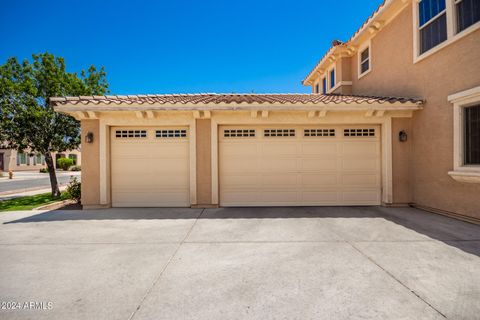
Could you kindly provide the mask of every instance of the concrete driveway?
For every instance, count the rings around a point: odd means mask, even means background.
[[[20,212],[0,214],[0,302],[17,302],[21,310],[0,310],[1,319],[310,319],[480,319],[480,227],[410,208],[258,208],[197,210],[193,209],[116,209],[93,211]],[[25,308],[24,302],[38,302]]]

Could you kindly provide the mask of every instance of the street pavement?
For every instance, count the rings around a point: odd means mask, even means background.
[[[0,200],[4,196],[8,195],[9,196],[16,194],[32,191],[45,190],[50,190],[50,181],[48,173],[28,172],[15,172],[12,180],[5,177],[0,178]],[[75,176],[79,181],[81,178],[81,172],[69,172],[57,171],[57,179],[60,186],[68,185],[71,176]]]

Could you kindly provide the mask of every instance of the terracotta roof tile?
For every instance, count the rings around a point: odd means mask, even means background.
[[[371,104],[375,103],[379,104],[398,103],[423,104],[423,100],[415,98],[395,97],[361,96],[330,94],[229,94],[167,94],[163,95],[151,95],[93,96],[71,97],[54,97],[49,99],[52,106],[69,105],[86,105],[90,104],[97,105],[180,105],[191,104],[195,105],[200,104],[204,105],[237,104],[328,104]]]

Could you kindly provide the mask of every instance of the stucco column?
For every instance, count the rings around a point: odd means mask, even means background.
[[[81,181],[82,204],[85,209],[100,206],[100,150],[99,127],[99,120],[82,120],[81,123],[82,166]],[[93,142],[88,144],[85,140],[86,134],[89,132],[93,133]]]
[[[211,119],[196,119],[196,171],[197,177],[196,181],[197,199],[197,206],[208,206],[212,205],[212,177],[211,154],[212,141],[211,138]]]

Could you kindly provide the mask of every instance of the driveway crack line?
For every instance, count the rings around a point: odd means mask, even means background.
[[[151,293],[153,289],[160,280],[160,279],[169,265],[170,265],[174,258],[177,254],[180,248],[185,242],[186,240],[189,236],[192,231],[198,220],[203,214],[206,209],[202,209],[202,210],[195,220],[191,227],[189,229],[185,236],[182,240],[178,245],[174,252],[162,269],[158,275],[154,280],[152,284],[140,301],[136,308],[132,313],[128,319],[128,320],[132,320],[140,309],[142,305],[145,301],[146,299]]]
[[[412,289],[411,289],[405,284],[397,278],[391,273],[380,265],[369,256],[367,255],[358,248],[352,243],[350,241],[346,241],[346,244],[347,243],[351,246],[358,252],[372,263],[382,270],[389,276],[406,289],[413,294],[424,303],[434,310],[444,318],[447,319],[447,317],[441,312],[436,308],[424,299]]]

